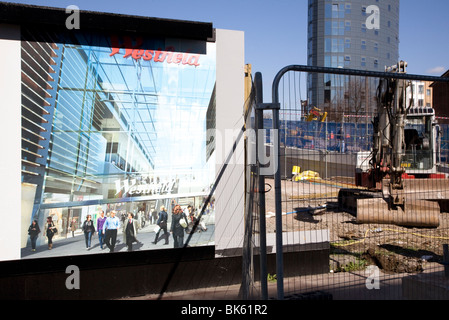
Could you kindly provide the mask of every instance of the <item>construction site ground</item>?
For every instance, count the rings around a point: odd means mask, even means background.
[[[284,290],[286,299],[308,299],[300,294],[313,293],[315,299],[319,298],[319,293],[325,292],[334,300],[399,300],[420,296],[406,291],[419,291],[420,284],[409,285],[404,292],[403,279],[418,276],[430,276],[433,283],[449,283],[443,276],[444,268],[441,263],[443,256],[443,244],[449,243],[449,213],[441,213],[439,228],[411,228],[394,225],[366,224],[357,224],[355,216],[339,210],[337,200],[339,188],[353,187],[351,179],[343,178],[335,178],[331,180],[314,180],[296,182],[287,180],[282,181],[282,232],[288,232],[329,229],[330,245],[329,272],[323,274],[284,278]],[[155,294],[124,299],[151,300],[228,300],[241,299],[241,286],[236,284],[223,287],[207,288],[178,292],[165,292],[162,296]],[[275,187],[273,179],[266,179],[266,221],[267,233],[275,233]],[[370,266],[375,266],[379,272],[376,276],[380,282],[378,290],[367,290],[367,282],[370,276],[369,270]],[[269,299],[277,299],[277,283],[275,278],[268,282]],[[256,298],[261,283],[254,283]]]
[[[376,224],[358,224],[355,216],[340,210],[338,204],[338,191],[342,188],[354,188],[351,179],[340,177],[327,180],[321,179],[307,180],[296,182],[289,180],[281,181],[282,207],[282,232],[329,229],[331,253],[330,260],[330,270],[336,272],[359,268],[363,269],[370,264],[376,265],[384,272],[396,274],[405,272],[409,273],[420,272],[424,270],[424,264],[431,262],[441,262],[443,257],[443,244],[449,243],[449,213],[440,213],[440,225],[436,228],[413,228],[394,225]],[[267,233],[275,233],[275,196],[274,181],[266,178],[266,192]]]

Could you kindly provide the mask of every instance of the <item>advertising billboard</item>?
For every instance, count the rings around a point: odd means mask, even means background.
[[[214,245],[215,216],[214,197],[207,201],[215,177],[216,161],[208,139],[214,129],[215,117],[216,44],[212,42],[140,35],[135,33],[106,33],[77,30],[56,31],[22,27],[20,32],[22,125],[21,130],[21,202],[20,259],[30,259],[115,252],[165,249],[183,246],[188,236],[190,246]],[[180,218],[186,219],[186,227],[182,226]]]

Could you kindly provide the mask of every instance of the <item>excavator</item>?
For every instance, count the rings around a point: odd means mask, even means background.
[[[394,78],[380,79],[377,91],[377,112],[373,122],[373,149],[367,154],[358,154],[355,177],[357,187],[352,189],[340,189],[338,196],[338,201],[340,209],[355,215],[358,223],[391,224],[404,227],[435,228],[439,226],[440,214],[447,205],[449,197],[449,181],[446,175],[438,172],[437,167],[440,134],[433,107],[415,107],[408,88],[411,84],[410,80]],[[406,73],[407,63],[401,60],[397,65],[387,68],[386,72],[401,73]]]

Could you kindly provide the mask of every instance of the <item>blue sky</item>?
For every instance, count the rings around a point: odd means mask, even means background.
[[[73,0],[23,0],[14,2],[64,8],[70,5],[76,5],[82,10],[87,10],[195,21],[212,22],[215,28],[245,31],[245,62],[252,64],[252,72],[262,72],[264,82],[271,82],[278,70],[287,65],[294,64],[307,64],[306,54],[307,50],[307,0],[165,0],[148,0],[144,1],[130,0],[111,1]],[[449,0],[401,0],[400,9],[400,59],[408,61],[408,72],[414,74],[441,75],[449,66]]]

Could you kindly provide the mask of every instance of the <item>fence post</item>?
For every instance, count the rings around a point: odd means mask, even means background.
[[[276,241],[276,267],[277,289],[277,296],[278,300],[284,300],[284,283],[283,250],[283,241],[282,218],[282,200],[281,187],[280,150],[280,137],[278,133],[277,138],[273,143],[273,151],[277,150],[277,162],[276,171],[274,176],[275,192],[275,209]],[[279,85],[281,77],[289,70],[288,67],[278,72],[273,81],[272,90],[273,114],[273,130],[279,130],[280,127],[279,114],[280,105],[279,100]]]
[[[265,176],[260,174],[260,167],[261,165],[258,158],[257,162],[258,172],[258,180],[259,218],[260,253],[260,270],[261,292],[261,300],[268,300],[267,269],[267,260],[266,237],[266,222],[265,191]],[[256,103],[256,155],[259,155],[259,148],[265,148],[265,144],[264,141],[259,141],[260,137],[258,131],[264,129],[263,118],[263,108],[261,108],[263,101],[263,87],[262,74],[258,71],[255,75]]]

